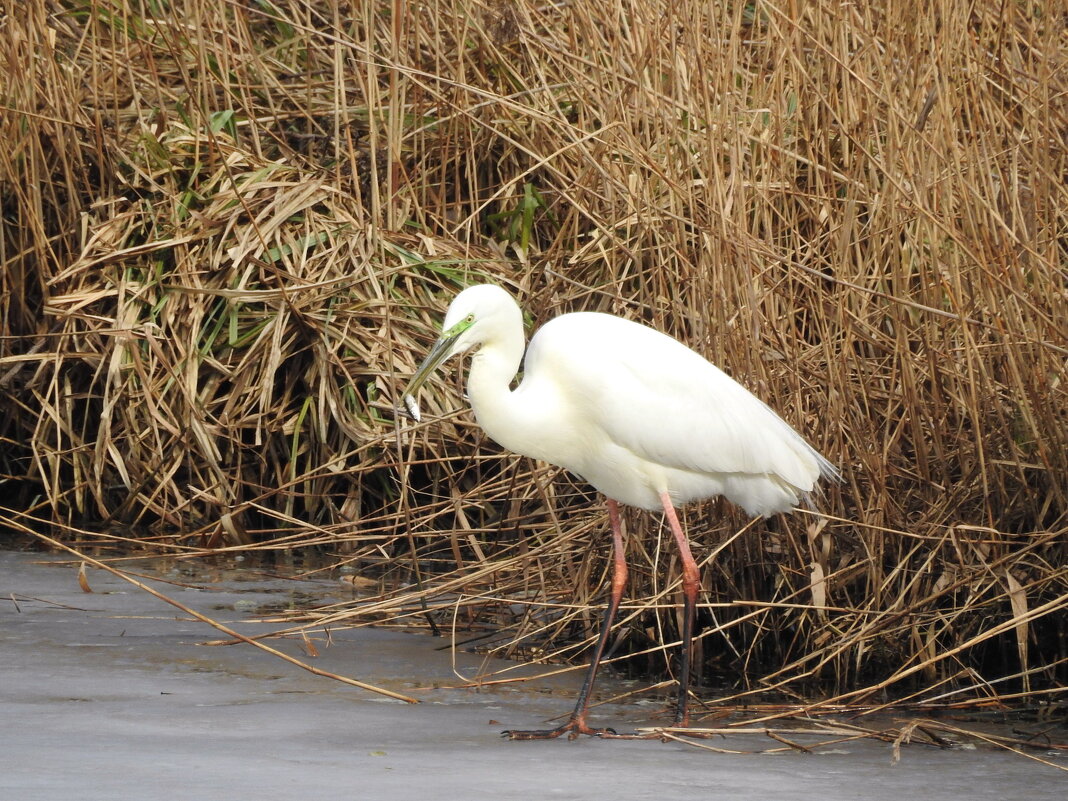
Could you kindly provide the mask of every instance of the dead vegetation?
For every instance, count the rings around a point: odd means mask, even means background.
[[[824,693],[828,703],[1042,703],[1059,695],[1066,681],[1068,584],[1068,187],[1068,37],[1059,3],[795,4],[639,0],[624,4],[457,0],[424,4],[205,0],[32,0],[0,17],[0,393],[0,467],[6,520],[47,527],[79,546],[150,544],[164,553],[310,548],[358,571],[362,600],[308,613],[316,626],[400,619],[481,640],[491,653],[557,661],[579,659],[595,632],[607,553],[602,509],[590,489],[553,469],[498,450],[464,412],[459,380],[421,398],[429,423],[394,422],[391,402],[430,342],[450,294],[469,281],[499,280],[519,292],[534,325],[568,309],[602,309],[645,321],[691,344],[773,404],[844,471],[817,514],[753,525],[719,502],[686,509],[685,522],[706,562],[698,665],[734,704],[757,692]],[[675,640],[675,592],[657,520],[629,517],[633,602],[622,614],[614,659],[620,669],[663,674],[663,644]]]

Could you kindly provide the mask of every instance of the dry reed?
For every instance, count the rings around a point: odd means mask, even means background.
[[[699,663],[708,682],[730,682],[733,701],[770,688],[786,695],[820,688],[834,704],[904,697],[915,703],[1043,701],[1065,686],[1068,499],[1068,114],[1068,40],[1059,3],[791,3],[663,2],[529,4],[516,0],[350,3],[333,0],[30,0],[0,17],[0,393],[0,468],[10,519],[41,518],[80,544],[152,544],[165,553],[312,548],[359,569],[380,594],[311,615],[316,625],[402,619],[479,633],[492,653],[556,660],[578,658],[596,626],[605,559],[603,514],[591,490],[556,470],[498,450],[473,424],[454,381],[422,398],[430,424],[395,422],[391,402],[431,339],[451,292],[486,278],[514,287],[535,324],[567,309],[602,309],[648,322],[699,349],[780,410],[844,470],[820,506],[828,513],[772,521],[736,537],[745,521],[722,502],[686,509],[684,521],[706,560]],[[664,672],[663,644],[674,640],[676,586],[658,520],[629,516],[634,602],[618,627],[616,664],[641,672]]]

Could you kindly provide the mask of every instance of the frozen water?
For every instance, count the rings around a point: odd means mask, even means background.
[[[54,558],[0,551],[0,801],[80,801],[136,799],[210,801],[297,799],[376,799],[432,801],[436,799],[620,799],[821,799],[1058,799],[1068,797],[1067,774],[1000,751],[905,747],[901,763],[892,766],[889,745],[868,741],[847,743],[828,753],[739,756],[716,754],[673,743],[598,740],[511,742],[498,736],[505,727],[533,728],[569,709],[580,674],[493,691],[420,689],[454,682],[451,654],[434,638],[373,629],[335,633],[331,646],[320,641],[315,666],[422,698],[426,703],[411,706],[318,677],[246,645],[209,647],[198,644],[222,635],[109,574],[89,569],[90,595],[79,590],[75,569]],[[262,603],[277,602],[294,590],[291,582],[265,580],[250,571],[247,580],[205,581],[199,591],[164,585],[161,591],[248,634],[263,628],[241,620]],[[640,707],[598,708],[594,723],[636,725]],[[712,742],[725,747],[764,748],[750,740]],[[270,644],[303,657],[295,640]],[[460,667],[473,668],[480,660],[460,654]],[[328,595],[334,586],[324,582],[309,589]]]

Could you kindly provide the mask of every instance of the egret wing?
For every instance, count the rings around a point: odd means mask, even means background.
[[[541,342],[552,347],[532,350],[527,360],[551,364],[560,386],[566,386],[573,408],[586,417],[585,424],[600,426],[608,438],[643,458],[671,468],[714,474],[774,475],[807,493],[821,475],[835,475],[835,470],[802,437],[763,402],[708,361],[675,339],[642,325],[606,315],[583,313],[559,317],[543,329],[552,335]]]

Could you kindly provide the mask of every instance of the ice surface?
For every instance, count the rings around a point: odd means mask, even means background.
[[[904,747],[902,763],[892,765],[889,745],[868,741],[843,744],[830,753],[740,756],[715,754],[672,742],[599,740],[512,742],[498,736],[505,727],[532,728],[569,709],[580,674],[492,691],[418,689],[454,681],[451,655],[436,638],[372,629],[335,633],[332,645],[319,641],[315,666],[425,699],[413,707],[309,674],[246,645],[213,648],[198,644],[222,635],[113,576],[89,569],[90,595],[80,591],[75,570],[50,557],[0,551],[0,801],[79,801],[135,799],[206,801],[297,799],[388,799],[392,801],[563,799],[631,801],[672,799],[866,799],[1064,799],[1068,785],[1063,773],[1004,752]],[[160,584],[161,591],[248,634],[264,629],[241,620],[263,603],[285,601],[294,584],[263,579],[250,571],[248,579],[204,580],[200,590]],[[644,708],[632,706],[596,709],[594,725],[635,725]],[[300,593],[331,593],[333,584],[298,585]],[[305,659],[296,641],[270,643]],[[764,748],[750,739],[713,745]],[[474,669],[480,659],[460,654],[460,667]]]

